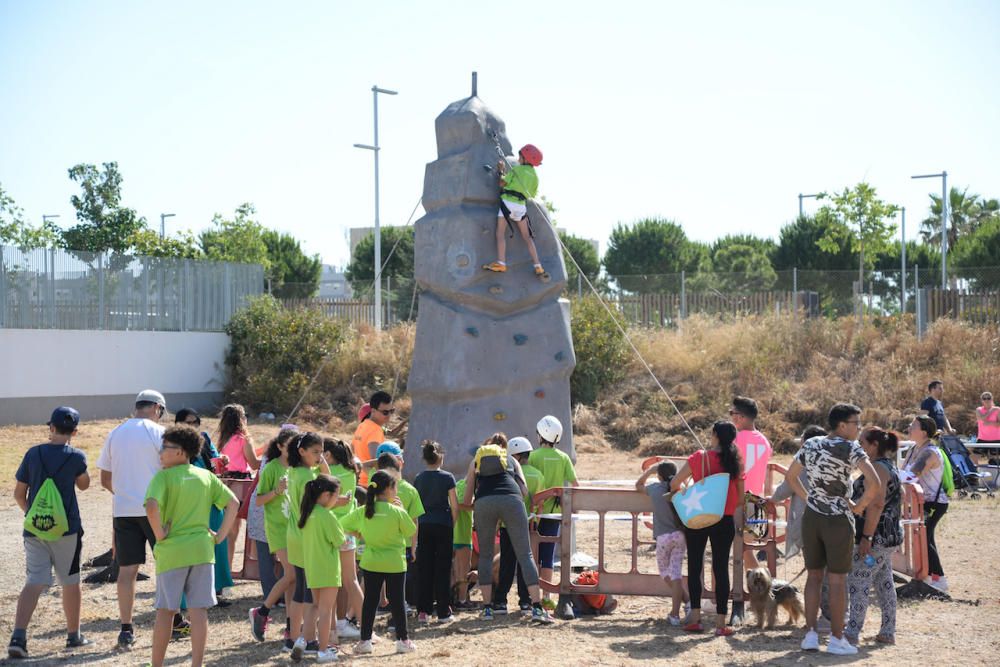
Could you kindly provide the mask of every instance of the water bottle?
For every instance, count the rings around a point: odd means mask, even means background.
[[[867,567],[873,567],[876,563],[875,557],[869,554],[865,557],[864,562]]]

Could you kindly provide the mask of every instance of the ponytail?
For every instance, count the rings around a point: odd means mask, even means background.
[[[864,430],[861,435],[861,439],[866,442],[876,445],[879,458],[886,457],[887,454],[893,454],[898,450],[899,438],[895,433],[888,431],[876,426],[872,426]]]
[[[422,456],[425,462],[429,465],[436,465],[441,462],[443,455],[443,450],[440,444],[431,440],[425,440],[422,444]]]
[[[301,467],[304,463],[301,454],[301,449],[306,449],[317,443],[323,444],[322,436],[314,432],[304,432],[299,434],[296,438],[290,441],[287,447],[288,461],[289,467]]]
[[[345,468],[349,469],[353,468],[353,455],[348,445],[340,440],[332,438],[324,438],[324,451],[330,454],[334,464],[343,466]]]
[[[721,420],[714,423],[712,430],[719,442],[720,456],[720,462],[723,469],[731,478],[739,478],[743,471],[743,464],[739,451],[735,445],[735,441],[737,434],[736,426],[730,421]]]
[[[298,522],[299,529],[303,529],[319,498],[324,492],[338,493],[340,486],[339,479],[325,474],[321,474],[316,478],[310,481],[305,486],[300,508],[300,518]]]
[[[395,487],[396,483],[395,476],[384,470],[379,470],[372,474],[368,486],[365,504],[365,518],[370,519],[375,515],[375,504],[378,498],[384,494],[388,489]]]

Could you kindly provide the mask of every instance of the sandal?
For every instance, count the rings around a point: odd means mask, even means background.
[[[727,637],[733,635],[736,631],[730,626],[723,626],[725,627],[715,629],[715,636],[720,637]]]
[[[682,628],[685,632],[700,633],[704,631],[704,628],[700,622],[696,622],[694,623],[690,623],[686,625]]]

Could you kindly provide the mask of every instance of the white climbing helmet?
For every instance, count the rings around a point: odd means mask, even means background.
[[[536,426],[536,431],[542,440],[549,443],[556,444],[560,441],[563,431],[562,425],[556,417],[548,415],[540,420]]]
[[[533,449],[531,442],[525,437],[515,437],[508,440],[507,449],[508,453],[513,456],[524,453],[530,453]]]

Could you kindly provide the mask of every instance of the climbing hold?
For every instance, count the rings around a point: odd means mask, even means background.
[[[465,267],[469,265],[471,260],[469,256],[463,253],[458,255],[456,259],[456,264],[460,267]]]
[[[545,397],[545,393],[544,390],[540,389],[534,392],[534,396],[537,398],[541,399]]]
[[[474,337],[478,337],[479,333],[478,329],[475,327],[469,327],[465,329],[466,333]]]
[[[527,341],[528,337],[524,334],[515,334],[513,338],[517,346],[523,346]]]
[[[560,362],[564,360],[565,356],[564,352],[562,351],[561,351],[556,353],[554,357],[556,361]]]
[[[498,412],[493,415],[494,420],[498,421],[502,421],[506,419],[506,414],[502,412]]]
[[[501,286],[497,284],[490,286],[489,289],[490,293],[497,295],[502,294],[503,290],[502,286]]]

